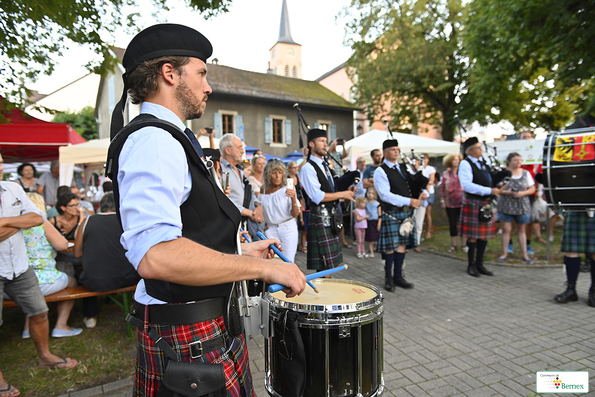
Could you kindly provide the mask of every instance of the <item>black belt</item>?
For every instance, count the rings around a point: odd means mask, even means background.
[[[148,305],[148,318],[147,322],[150,324],[169,325],[181,325],[192,324],[212,320],[226,315],[226,299],[221,297],[219,298],[207,299],[191,303],[176,304]],[[142,322],[145,321],[145,306],[135,301],[133,304],[133,309],[132,314]]]
[[[406,206],[400,207],[390,204],[386,203],[382,203],[381,206],[382,210],[385,211],[393,211],[398,213],[403,212],[408,212],[412,209],[411,208],[410,206]]]
[[[208,321],[225,315],[225,309],[219,314],[221,307],[225,308],[225,299],[221,298],[214,298],[188,304],[182,304],[174,305],[170,304],[160,305],[149,305],[149,314],[152,324],[175,325],[180,325]],[[192,342],[187,345],[193,359],[199,358],[208,353],[225,347],[225,341],[226,333],[205,341],[200,340]],[[155,343],[170,359],[179,360],[178,356],[171,346],[163,340],[159,334],[151,327],[148,327],[148,333]],[[127,316],[126,320],[134,326],[140,329],[144,329],[144,316],[145,306],[134,301],[132,313]],[[185,321],[170,321],[176,315],[186,315]],[[162,323],[158,321],[166,320],[170,323]]]
[[[313,214],[319,214],[322,208],[326,208],[329,213],[329,215],[331,215],[333,210],[337,207],[334,206],[339,202],[328,202],[330,203],[320,204],[319,205],[311,204],[309,208],[312,215]]]
[[[490,198],[490,195],[485,196],[481,196],[465,192],[464,194],[465,198],[470,199],[487,200]]]

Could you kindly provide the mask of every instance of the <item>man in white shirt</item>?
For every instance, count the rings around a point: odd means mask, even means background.
[[[77,361],[69,358],[63,359],[51,353],[48,346],[49,326],[47,314],[48,309],[33,268],[29,266],[24,237],[22,230],[28,228],[41,225],[45,220],[45,214],[41,211],[31,202],[22,188],[16,183],[2,181],[3,169],[3,160],[0,154],[0,326],[2,322],[2,306],[4,293],[16,301],[29,318],[30,324],[30,335],[35,345],[39,357],[38,366],[42,368],[49,368],[70,369],[76,367]],[[0,390],[10,388],[0,372]]]

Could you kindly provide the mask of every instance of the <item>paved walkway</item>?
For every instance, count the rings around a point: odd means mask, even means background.
[[[407,256],[406,278],[416,286],[412,291],[399,289],[394,293],[384,292],[384,376],[386,384],[385,396],[535,396],[536,371],[589,371],[591,396],[595,395],[595,309],[588,306],[586,301],[590,282],[589,273],[580,273],[578,284],[579,302],[562,305],[554,302],[553,297],[564,290],[565,275],[562,267],[528,268],[488,266],[495,273],[494,277],[472,278],[466,274],[466,264],[458,260],[429,253],[409,252]],[[349,269],[340,273],[340,277],[368,283],[381,287],[384,280],[383,264],[378,254],[375,259],[356,259],[355,247],[344,251],[345,262],[349,265]],[[267,396],[264,386],[264,340],[260,338],[249,342],[251,365],[257,397]],[[130,382],[119,390],[98,391],[93,394],[71,393],[72,397],[95,396],[131,396]],[[296,262],[305,269],[305,255],[298,252]]]

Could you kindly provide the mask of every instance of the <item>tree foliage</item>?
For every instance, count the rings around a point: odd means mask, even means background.
[[[64,49],[73,44],[85,45],[101,55],[100,63],[87,65],[91,71],[102,74],[114,68],[116,60],[110,51],[109,41],[113,41],[113,33],[124,26],[131,33],[138,30],[140,14],[139,10],[149,4],[153,7],[155,15],[160,10],[167,9],[168,0],[147,0],[142,4],[135,0],[0,0],[0,77],[3,81],[2,94],[10,100],[19,103],[23,108],[26,104],[25,100],[30,94],[25,85],[35,80],[40,73],[51,74],[56,62],[56,58]],[[232,0],[184,0],[187,6],[202,13],[205,18],[227,10]]]
[[[464,34],[465,49],[471,63],[469,74],[469,98],[461,112],[464,118],[486,122],[507,119],[517,126],[543,127],[547,129],[559,129],[573,119],[573,112],[590,112],[595,106],[595,88],[593,79],[595,75],[595,52],[592,47],[595,42],[595,1],[588,0],[474,0],[470,7],[470,12]]]
[[[442,126],[443,139],[452,140],[457,104],[461,99],[461,90],[466,79],[466,64],[460,52],[460,33],[464,20],[462,0],[353,0],[351,6],[345,13],[351,13],[346,42],[352,47],[353,53],[347,64],[354,85],[356,100],[364,109],[371,121],[390,116],[397,130],[409,131],[420,122]]]
[[[65,123],[70,124],[73,129],[88,141],[89,140],[98,138],[98,129],[97,122],[94,116],[94,108],[87,106],[75,113],[67,112],[60,112],[54,117],[52,121],[58,123]]]

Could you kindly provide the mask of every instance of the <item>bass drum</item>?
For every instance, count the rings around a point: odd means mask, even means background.
[[[320,293],[316,293],[309,287],[298,297],[286,298],[284,292],[266,293],[264,300],[269,306],[270,335],[265,344],[265,386],[270,396],[281,397],[293,396],[316,397],[381,396],[384,390],[383,369],[383,316],[382,295],[376,287],[363,283],[344,280],[320,278],[312,281]],[[293,339],[290,325],[293,320]]]
[[[543,178],[544,192],[548,203],[556,207],[569,211],[595,210],[595,128],[589,128],[567,130],[563,132],[551,132],[546,139],[544,147],[543,166]]]

